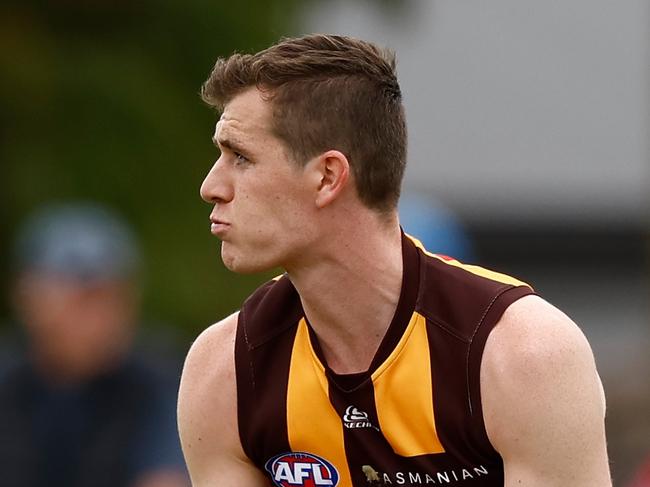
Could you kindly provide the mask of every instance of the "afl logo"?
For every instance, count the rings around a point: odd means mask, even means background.
[[[339,476],[338,472],[334,466],[326,460],[310,453],[298,452],[291,452],[278,455],[268,460],[265,465],[265,469],[269,472],[276,486],[281,487],[301,486],[302,487],[319,487],[323,486],[334,487],[338,486]]]

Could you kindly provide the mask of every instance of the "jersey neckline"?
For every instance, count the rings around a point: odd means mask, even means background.
[[[392,319],[374,355],[370,365],[366,371],[349,374],[338,374],[329,367],[326,361],[315,332],[303,311],[303,316],[307,325],[311,347],[324,368],[327,376],[336,387],[344,391],[352,391],[371,379],[372,374],[386,361],[398,344],[406,329],[415,310],[418,294],[420,278],[419,272],[420,266],[420,254],[414,243],[401,231],[403,269],[401,289],[397,306]]]

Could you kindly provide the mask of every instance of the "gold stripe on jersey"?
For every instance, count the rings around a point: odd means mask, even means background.
[[[342,422],[329,399],[328,384],[324,368],[312,348],[306,323],[303,318],[298,325],[291,357],[287,393],[287,428],[289,444],[292,450],[298,452],[303,451],[315,454],[327,460],[337,467],[340,478],[339,487],[352,487],[352,482],[345,452]]]
[[[468,265],[451,258],[444,258],[439,255],[429,252],[419,240],[409,235],[406,236],[428,256],[435,258],[442,262],[451,266],[463,269],[473,274],[495,281],[516,286],[523,286],[532,287],[526,283],[510,276],[474,265]]]
[[[441,453],[445,451],[438,437],[435,422],[430,355],[425,318],[415,311],[397,347],[372,375],[376,408],[381,431],[396,453],[405,457]]]

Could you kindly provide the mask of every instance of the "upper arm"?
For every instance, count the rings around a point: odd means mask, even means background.
[[[503,458],[506,486],[518,485],[551,487],[556,486],[590,487],[611,486],[607,456],[604,426],[605,404],[603,391],[589,344],[580,330],[566,315],[536,296],[527,296],[517,301],[508,308],[499,323],[491,333],[485,347],[481,368],[481,394],[486,429],[491,442]]]
[[[232,486],[243,487],[269,486],[268,482],[259,470],[252,465],[242,450],[238,432],[237,417],[237,400],[234,357],[234,345],[238,315],[232,315],[221,322],[208,328],[198,337],[188,353],[181,380],[178,405],[178,423],[183,452],[194,487]]]

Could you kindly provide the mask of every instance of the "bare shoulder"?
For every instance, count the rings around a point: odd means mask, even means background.
[[[500,375],[507,374],[510,379],[529,379],[531,374],[541,373],[545,375],[550,368],[557,368],[570,363],[581,363],[592,366],[594,362],[590,346],[581,330],[567,315],[538,296],[530,295],[517,300],[507,308],[499,322],[488,338],[485,349],[483,363],[483,373],[496,372]]]
[[[186,359],[181,380],[178,403],[178,420],[181,443],[192,481],[195,487],[218,485],[245,485],[250,486],[267,485],[260,472],[249,463],[241,447],[238,432],[234,348],[237,325],[237,313],[203,331],[191,347]]]
[[[195,341],[189,351],[184,365],[179,392],[178,411],[179,431],[184,453],[190,469],[203,458],[203,452],[214,452],[232,449],[231,443],[237,439],[237,430],[233,426],[233,418],[236,418],[236,391],[234,365],[234,342],[236,330],[237,316],[233,315],[204,330]]]
[[[527,296],[511,304],[489,337],[485,347],[481,368],[481,395],[486,428],[489,438],[504,460],[507,486],[520,481],[527,485],[575,485],[610,485],[604,430],[605,401],[593,354],[586,338],[577,325],[561,311],[537,296]]]
[[[198,392],[208,393],[211,389],[207,387],[214,380],[234,380],[234,350],[238,313],[236,313],[209,327],[200,334],[192,345],[187,355],[184,367],[182,380],[184,387],[198,387]]]

